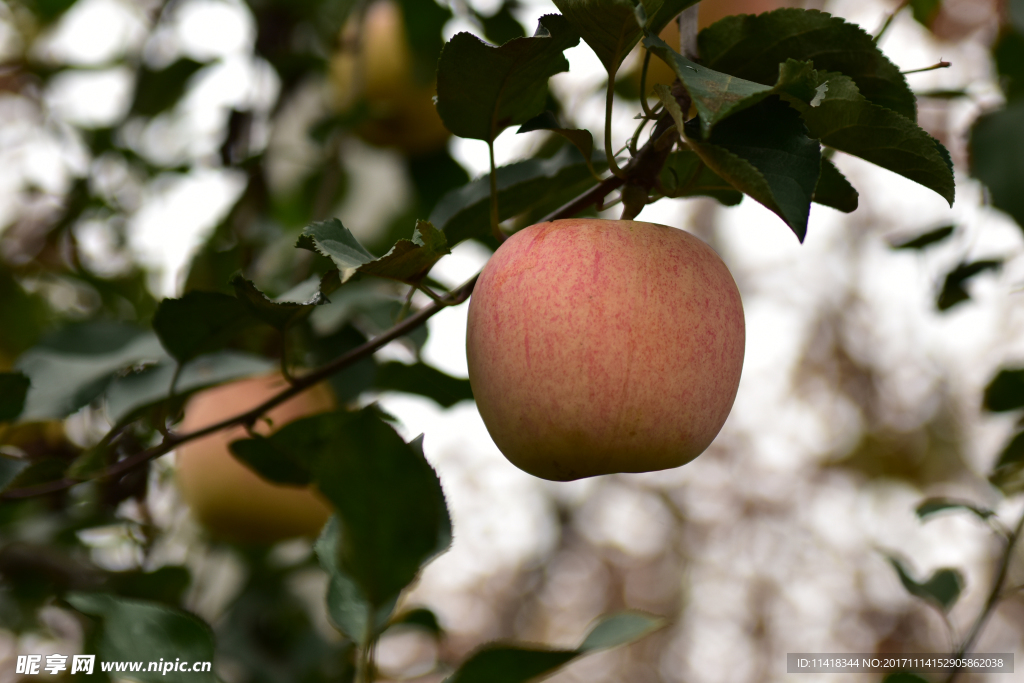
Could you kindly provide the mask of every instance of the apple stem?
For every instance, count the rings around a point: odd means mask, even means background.
[[[499,243],[505,242],[506,237],[500,227],[498,204],[498,196],[493,139],[488,141],[490,172],[489,176],[490,188],[490,218],[492,234]]]
[[[654,118],[652,111],[647,102],[646,97],[646,83],[651,56],[650,50],[645,50],[645,54],[641,72],[640,85],[640,102],[645,118],[650,119]],[[641,123],[641,129],[646,121]],[[634,138],[634,153],[635,151],[635,136]]]
[[[618,67],[614,62],[608,70],[608,79],[606,97],[605,122],[605,147],[607,163],[610,170],[614,176],[623,179],[626,177],[624,171],[617,165],[612,145],[612,119],[615,77]],[[641,100],[643,100],[643,93],[641,93]]]

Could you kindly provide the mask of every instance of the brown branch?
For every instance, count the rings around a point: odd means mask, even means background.
[[[338,372],[369,356],[390,342],[409,333],[446,307],[461,304],[469,298],[479,277],[479,272],[468,281],[438,300],[426,306],[380,335],[349,351],[307,375],[296,378],[290,386],[253,409],[198,430],[184,434],[168,433],[160,444],[127,457],[106,469],[97,479],[116,477],[169,452],[182,444],[237,425],[252,426],[266,412]],[[545,222],[573,216],[624,184],[624,179],[612,176],[546,216],[539,222]],[[59,492],[86,481],[66,477],[62,479],[0,493],[0,501],[24,499]],[[625,168],[634,173],[643,172],[643,163],[650,163],[651,158],[647,151],[654,143],[647,143]]]

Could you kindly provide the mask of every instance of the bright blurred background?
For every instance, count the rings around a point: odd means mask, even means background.
[[[729,210],[708,199],[661,201],[638,218],[687,229],[710,243],[725,259],[742,290],[747,322],[746,360],[738,396],[728,423],[707,453],[681,469],[642,475],[616,475],[565,484],[534,479],[507,463],[491,441],[472,402],[443,409],[429,399],[398,393],[360,395],[397,416],[407,439],[424,432],[426,456],[439,472],[454,519],[453,548],[429,566],[406,601],[434,609],[448,635],[440,645],[416,631],[388,636],[380,645],[380,664],[387,677],[440,680],[436,663],[457,661],[479,644],[499,637],[574,647],[597,615],[628,606],[668,616],[671,627],[631,647],[587,657],[556,676],[554,681],[600,681],[722,683],[784,680],[787,652],[943,652],[955,647],[986,599],[999,547],[977,517],[951,514],[920,523],[913,508],[931,494],[972,499],[1011,520],[1021,506],[994,493],[984,476],[1013,428],[1013,419],[982,414],[981,392],[1000,366],[1024,360],[1024,310],[1018,302],[1024,275],[1021,229],[987,205],[984,189],[966,173],[966,132],[976,116],[1002,102],[988,51],[999,27],[995,0],[947,0],[931,31],[901,11],[881,42],[884,52],[904,70],[949,61],[949,68],[907,76],[915,92],[964,89],[966,97],[920,99],[920,124],[948,147],[958,167],[955,207],[910,181],[839,152],[834,161],[860,191],[860,207],[849,216],[815,204],[803,245],[777,217],[748,198]],[[255,51],[260,3],[237,0],[79,0],[51,26],[39,27],[35,7],[0,1],[0,81],[0,224],[8,261],[35,257],[34,231],[88,182],[119,211],[83,210],[72,227],[84,267],[100,278],[128,276],[141,264],[155,297],[181,295],[192,258],[240,199],[248,184],[244,166],[225,163],[231,126],[245,113],[247,155],[262,154],[270,192],[289,193],[323,154],[332,154],[346,183],[327,210],[367,243],[376,243],[414,201],[414,181],[401,154],[348,136],[326,151],[306,134],[330,106],[326,75],[290,83]],[[168,533],[146,557],[147,568],[182,562],[192,570],[188,607],[216,625],[240,589],[246,566],[233,549],[206,542],[176,495],[168,455],[151,475],[152,519]],[[571,71],[552,78],[551,90],[573,121],[601,133],[605,72],[583,43],[567,52]],[[133,62],[155,71],[185,58],[198,64],[177,104],[152,116],[132,114]],[[966,576],[965,591],[947,619],[904,590],[886,556],[897,555],[922,580],[939,567],[957,567]],[[464,305],[432,317],[422,358],[451,375],[466,377]],[[47,643],[81,652],[80,632],[54,608],[44,632],[18,637],[0,630],[0,683],[15,680],[10,661]],[[1024,602],[1019,591],[998,609],[976,647],[981,652],[1024,652]],[[970,300],[941,312],[935,302],[945,276],[960,261],[1002,258],[1003,268],[971,279]],[[879,0],[831,0],[800,5],[827,10],[874,32],[898,3]],[[453,287],[473,275],[490,256],[487,246],[468,240],[435,267],[434,278]],[[114,530],[92,540],[94,561],[110,568],[130,568],[140,561],[132,540]],[[325,578],[312,569],[294,577],[288,588],[330,638],[322,603]],[[498,0],[454,0],[444,37],[478,29],[466,7],[491,17],[503,6]],[[498,165],[524,158],[544,144],[544,133],[517,135],[509,129],[495,143]],[[473,178],[487,172],[486,144],[452,138],[449,153]],[[39,276],[32,285],[67,311],[89,307],[86,294]],[[953,237],[927,250],[893,250],[900,240],[946,225],[955,226]],[[547,0],[521,0],[511,12],[530,35],[539,16],[556,10]],[[636,102],[624,99],[616,104],[612,139],[623,144],[632,131]],[[58,73],[38,88],[11,64],[25,56]],[[109,151],[93,159],[83,136],[112,128],[118,138]],[[244,667],[226,660],[218,673],[229,683],[245,680]],[[805,681],[873,680],[870,675],[803,674]],[[309,553],[301,541],[276,548],[283,561]],[[408,361],[409,348],[395,342],[378,355]],[[72,435],[97,429],[73,416],[66,427]],[[998,683],[1018,678],[991,674],[972,679]],[[1024,583],[1024,562],[1016,563],[1012,582]]]

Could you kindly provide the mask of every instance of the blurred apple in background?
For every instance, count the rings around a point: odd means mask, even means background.
[[[182,494],[197,519],[215,538],[242,543],[270,543],[297,536],[315,537],[331,513],[330,505],[309,488],[279,485],[268,482],[233,457],[229,450],[230,442],[249,436],[243,427],[235,427],[187,443],[178,448],[176,458],[178,480]],[[286,385],[284,378],[277,374],[225,384],[199,393],[189,400],[179,431],[188,433],[252,409],[281,391]],[[334,396],[326,385],[320,383],[267,413],[275,430],[292,420],[334,409]],[[257,423],[256,431],[265,435],[271,431],[263,420]]]
[[[408,43],[401,9],[394,0],[375,0],[367,8],[360,24],[357,12],[342,31],[339,50],[331,62],[331,82],[338,111],[360,116],[358,108],[362,103],[367,107],[366,118],[357,124],[356,131],[366,141],[377,146],[397,148],[407,154],[415,155],[434,151],[444,146],[450,135],[438,115],[433,100],[435,89],[434,83],[417,83],[414,76],[414,56]]]

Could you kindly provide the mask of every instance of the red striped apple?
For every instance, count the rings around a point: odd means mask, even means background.
[[[543,479],[566,481],[608,473],[653,471],[681,466],[703,453],[721,429],[736,396],[744,353],[744,319],[740,295],[731,274],[717,254],[701,240],[682,230],[652,223],[590,219],[560,220],[527,227],[504,242],[483,269],[469,304],[467,338],[469,377],[481,417],[498,448],[516,466]]]

